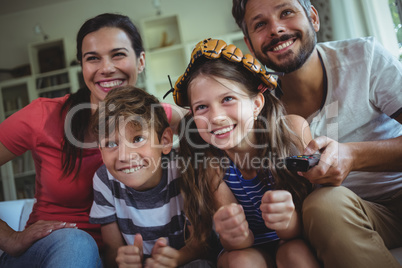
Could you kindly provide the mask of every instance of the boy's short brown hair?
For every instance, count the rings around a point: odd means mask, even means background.
[[[154,129],[158,136],[159,142],[164,131],[169,125],[167,117],[164,108],[156,97],[141,89],[128,85],[113,89],[108,93],[103,102],[100,102],[98,108],[92,118],[92,128],[99,140],[106,137],[110,134],[119,129],[121,123],[124,122],[126,124],[138,127],[142,127],[146,126]]]

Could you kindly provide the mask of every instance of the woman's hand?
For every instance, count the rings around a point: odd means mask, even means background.
[[[56,221],[46,221],[40,220],[35,223],[31,225],[21,232],[13,230],[7,226],[9,229],[5,230],[8,234],[5,236],[7,240],[4,244],[4,251],[10,255],[15,257],[20,255],[24,253],[33,243],[42,238],[52,233],[53,231],[64,228],[76,228],[76,224]],[[3,234],[4,229],[2,224],[3,231],[1,233]]]
[[[178,265],[178,260],[180,256],[179,251],[167,245],[167,242],[165,238],[159,238],[156,242],[152,250],[152,257],[147,259],[145,265],[146,268],[152,268],[173,267],[177,267]]]

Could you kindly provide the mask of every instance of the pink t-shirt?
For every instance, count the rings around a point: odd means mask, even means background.
[[[62,167],[61,163],[64,121],[65,116],[61,119],[60,114],[61,108],[67,99],[69,95],[54,99],[40,98],[35,100],[30,104],[8,118],[0,124],[0,142],[10,151],[16,155],[20,155],[27,151],[31,150],[35,165],[36,174],[35,195],[35,203],[27,224],[28,226],[39,220],[53,220],[77,223],[77,227],[86,231],[92,235],[99,244],[101,242],[100,225],[89,223],[89,213],[93,200],[93,192],[92,181],[94,173],[102,164],[101,154],[98,148],[90,149],[84,149],[81,169],[77,178],[73,180],[74,172],[70,176],[60,179],[62,175]],[[163,104],[170,122],[172,113],[170,104]]]

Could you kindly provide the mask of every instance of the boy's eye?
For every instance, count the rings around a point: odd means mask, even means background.
[[[143,141],[146,139],[142,136],[138,136],[134,137],[133,141],[134,143],[138,143]]]
[[[106,142],[104,147],[109,148],[113,148],[118,146],[118,144],[116,142],[112,141],[108,141]]]

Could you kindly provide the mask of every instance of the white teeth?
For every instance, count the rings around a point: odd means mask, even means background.
[[[121,80],[114,80],[112,81],[104,82],[100,82],[99,85],[106,88],[118,86],[122,84],[124,82]]]
[[[142,168],[142,166],[138,166],[138,167],[126,169],[120,170],[123,172],[127,174],[135,172]]]
[[[278,51],[291,45],[291,43],[292,45],[294,41],[289,41],[287,42],[282,44],[274,48],[273,51]]]
[[[233,130],[234,126],[232,124],[232,126],[221,129],[213,132],[213,134],[218,135],[220,135],[228,132],[232,130]]]

